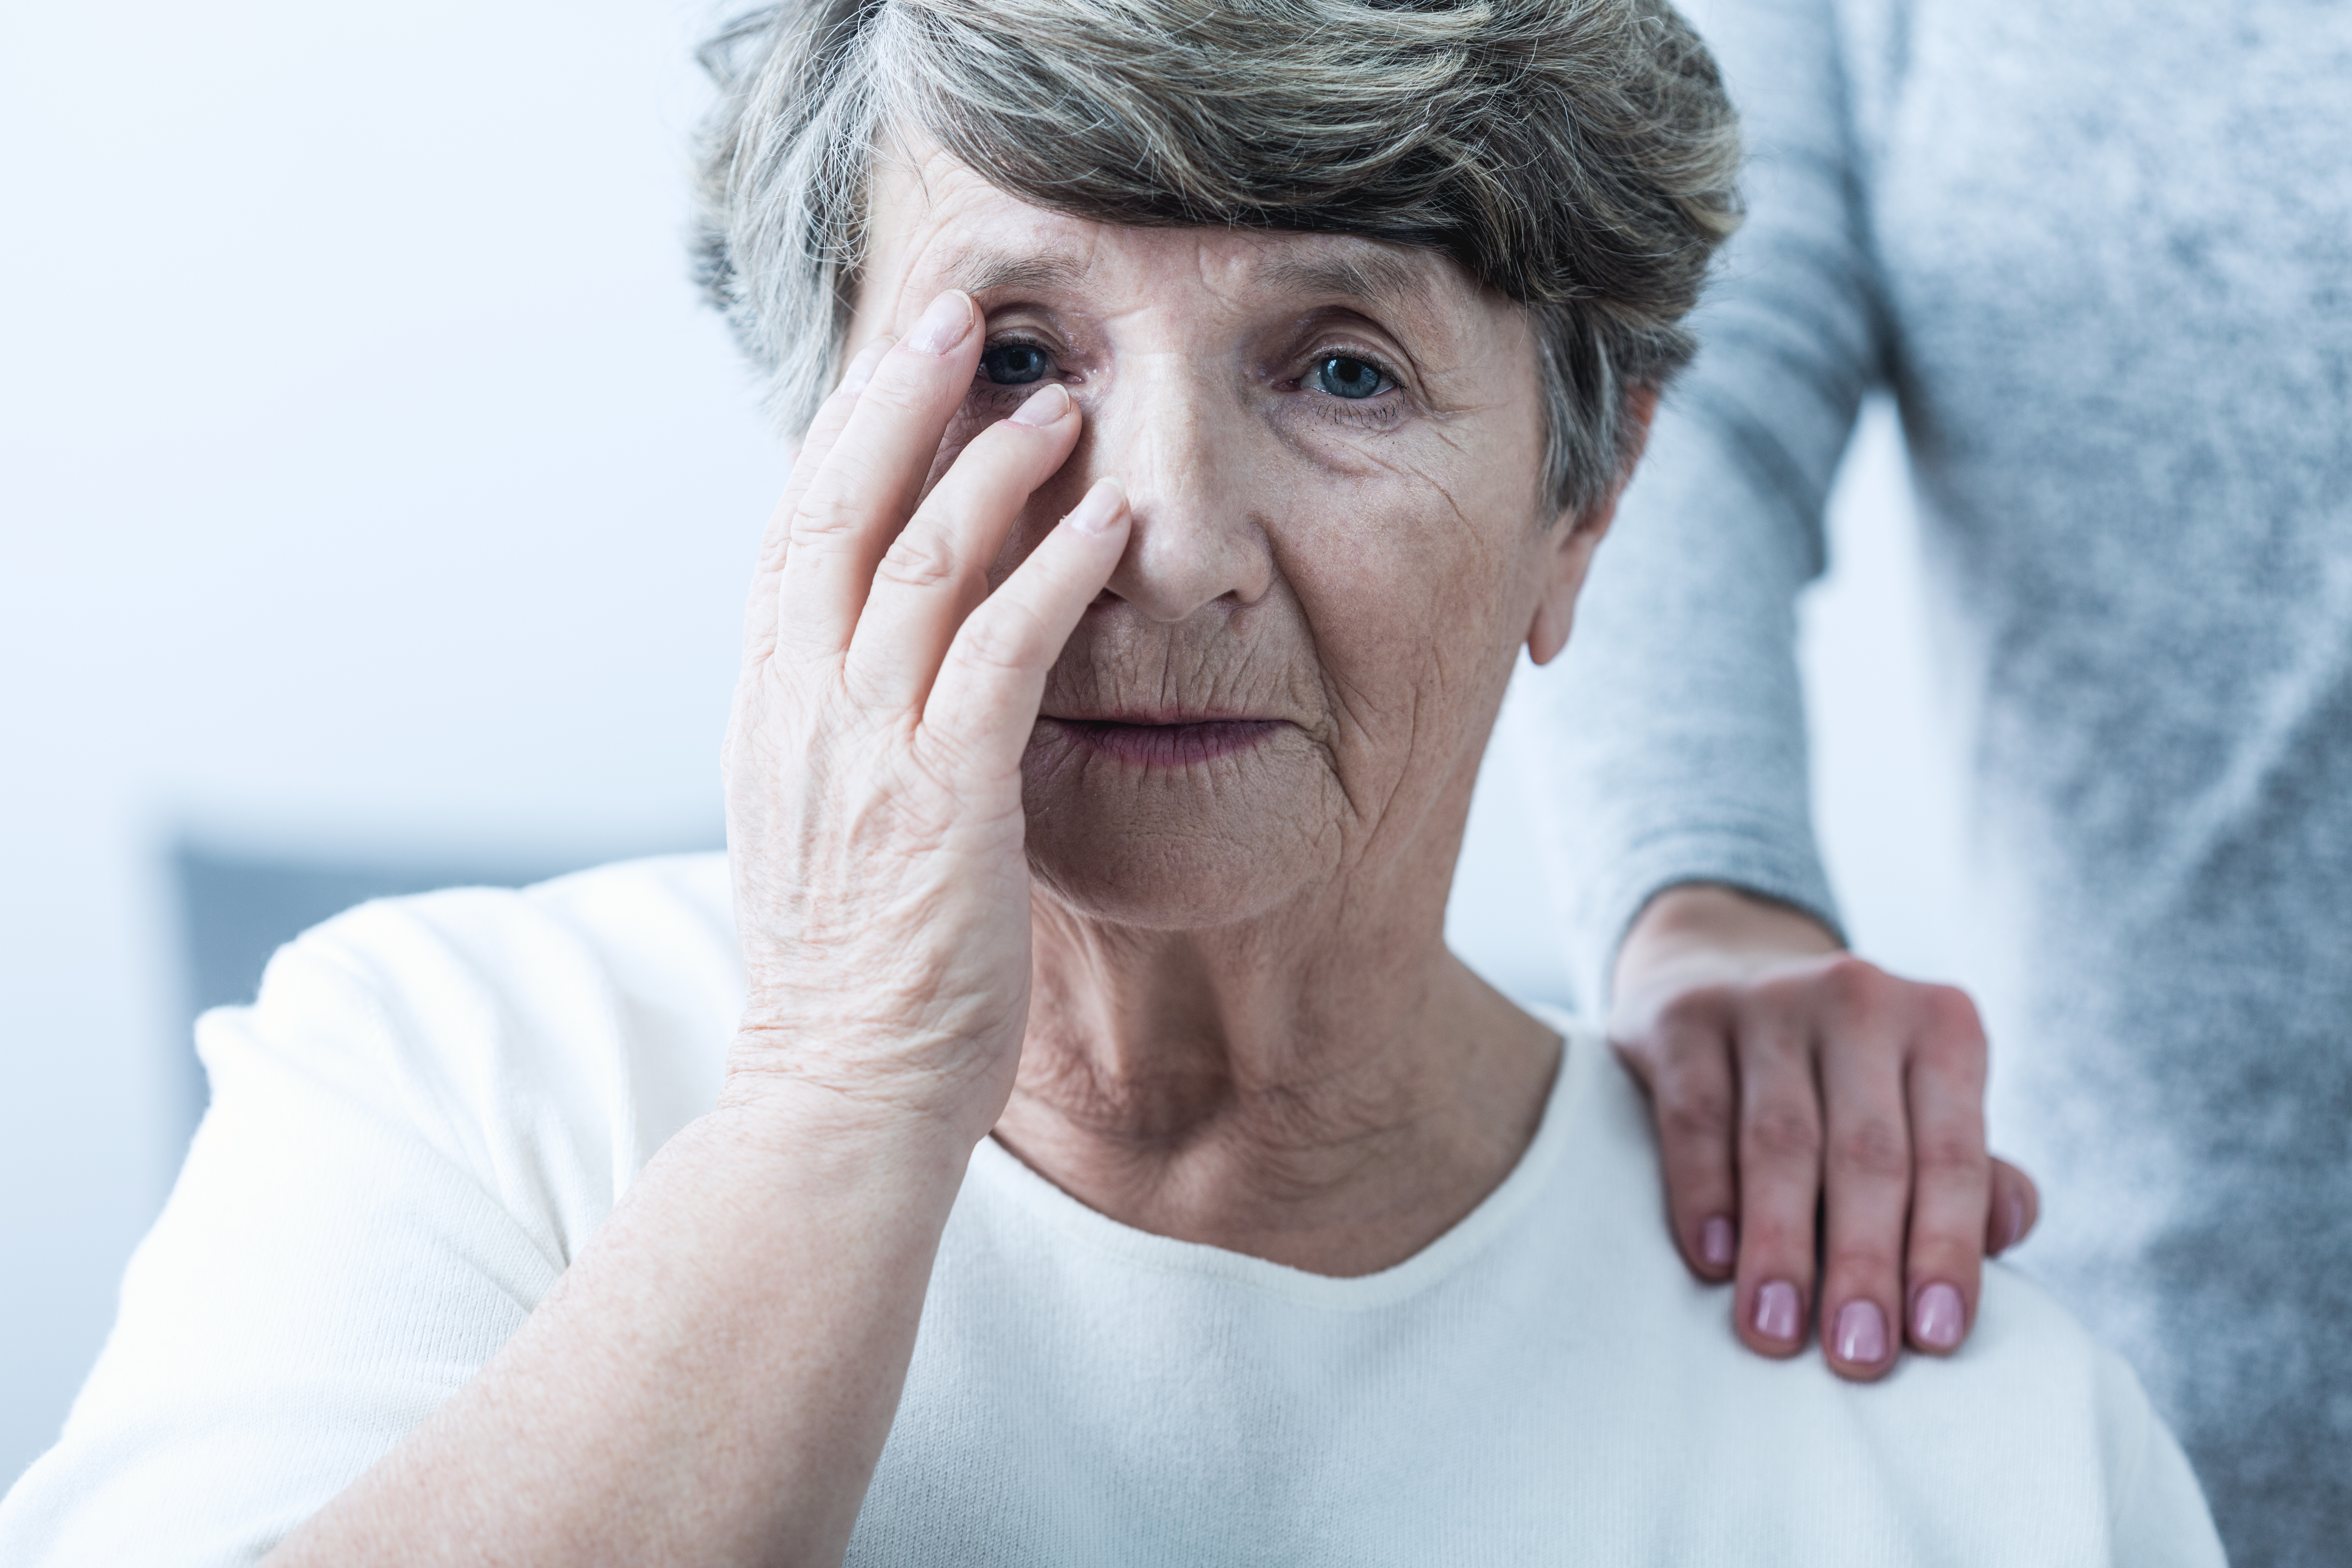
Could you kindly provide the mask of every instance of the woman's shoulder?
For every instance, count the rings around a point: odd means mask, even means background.
[[[1963,1351],[1948,1358],[1908,1354],[1883,1382],[1855,1385],[1834,1377],[1811,1349],[1787,1362],[1750,1354],[1726,1330],[1728,1288],[1702,1286],[1684,1268],[1668,1234],[1653,1122],[1642,1090],[1594,1026],[1549,1009],[1529,1008],[1567,1039],[1558,1108],[1567,1120],[1562,1179],[1553,1185],[1554,1218],[1578,1231],[1577,1258],[1609,1258],[1606,1281],[1584,1268],[1571,1287],[1599,1292],[1626,1333],[1612,1351],[1634,1369],[1624,1396],[1677,1384],[1706,1392],[1690,1402],[1677,1446],[1692,1464],[1730,1477],[1776,1477],[1788,1497],[1909,1498],[1909,1513],[1890,1530],[1931,1523],[1938,1539],[1977,1543],[1953,1561],[1998,1561],[2019,1520],[2108,1552],[2091,1560],[2205,1564],[2222,1561],[2199,1488],[2177,1444],[2126,1362],[2096,1339],[2024,1266],[1986,1264],[1974,1331]],[[1765,1429],[1780,1435],[1769,1455],[1753,1450],[1752,1435]],[[1982,1497],[2008,1497],[2011,1510],[1985,1511]]]
[[[461,888],[365,902],[304,933],[273,957],[253,1005],[217,1010],[199,1023],[198,1045],[216,1098],[330,1094],[428,1143],[486,1183],[508,1207],[568,1209],[558,1228],[593,1227],[655,1149],[717,1098],[727,1041],[742,998],[723,854],[618,862],[523,889]]]
[[[671,1130],[711,1103],[739,1000],[723,856],[612,865],[525,889],[457,889],[363,904],[304,933],[272,958],[255,1004],[210,1012],[197,1028],[213,1099],[167,1205],[124,1275],[116,1325],[60,1440],[0,1506],[0,1558],[68,1562],[252,1562],[458,1390],[520,1325]]]
[[[325,921],[280,949],[268,967],[250,1016],[257,1024],[295,1026],[294,1045],[329,1047],[334,1023],[397,1047],[419,1065],[472,1072],[495,1057],[508,1068],[585,1068],[599,1047],[625,1047],[641,1068],[681,1068],[714,1026],[730,1027],[741,1003],[741,969],[733,932],[725,857],[715,853],[613,863],[520,889],[463,887],[368,901]]]
[[[1563,1128],[1570,1168],[1555,1198],[1610,1231],[1615,1256],[1643,1259],[1639,1278],[1659,1294],[1669,1294],[1707,1320],[1704,1334],[1693,1324],[1691,1337],[1720,1351],[1726,1365],[1780,1378],[1778,1369],[1794,1366],[1820,1372],[1822,1389],[1840,1394],[1894,1391],[1907,1384],[1937,1384],[1955,1375],[1969,1384],[2068,1380],[2086,1397],[2104,1399],[2116,1387],[2138,1388],[2125,1363],[2094,1339],[2060,1301],[2025,1272],[1996,1261],[1986,1264],[1978,1323],[1964,1352],[1950,1358],[1907,1356],[1902,1367],[1920,1369],[1914,1378],[1899,1373],[1877,1384],[1850,1384],[1814,1366],[1811,1353],[1788,1363],[1754,1357],[1718,1331],[1728,1288],[1706,1286],[1691,1277],[1674,1247],[1667,1220],[1653,1116],[1639,1082],[1609,1046],[1604,1031],[1589,1021],[1551,1008],[1528,1008],[1564,1037],[1563,1082],[1554,1100],[1570,1125]]]

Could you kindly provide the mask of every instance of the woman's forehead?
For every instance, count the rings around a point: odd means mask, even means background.
[[[1321,300],[1345,300],[1391,312],[1480,313],[1498,306],[1443,253],[1347,235],[1225,226],[1174,227],[1120,226],[1043,208],[993,186],[960,162],[933,148],[921,157],[877,159],[860,311],[892,316],[950,287],[981,297],[1009,290],[1072,294],[1179,290],[1300,304]]]

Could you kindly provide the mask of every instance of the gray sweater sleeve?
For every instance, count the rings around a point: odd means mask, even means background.
[[[1806,731],[1794,652],[1795,597],[1824,566],[1823,505],[1864,391],[1878,376],[1882,334],[1835,31],[1828,0],[1715,0],[1684,6],[1714,48],[1741,113],[1749,158],[1745,184],[1749,213],[1694,322],[1704,347],[1664,403],[1643,466],[1596,560],[1567,653],[1529,683],[1525,755],[1554,887],[1565,889],[1575,979],[1589,1008],[1606,1007],[1608,971],[1627,926],[1654,894],[1678,882],[1725,882],[1787,901],[1838,923],[1810,825]]]

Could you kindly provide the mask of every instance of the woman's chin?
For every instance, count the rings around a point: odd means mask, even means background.
[[[1108,924],[1156,931],[1203,931],[1234,924],[1263,914],[1283,901],[1281,893],[1269,890],[1263,876],[1242,868],[1215,868],[1206,876],[1173,878],[1124,867],[1108,871],[1095,866],[1060,868],[1032,851],[1032,870],[1045,894],[1073,915]]]
[[[1338,838],[1328,770],[1295,728],[1280,726],[1286,733],[1267,737],[1115,737],[1109,747],[1042,734],[1024,765],[1028,860],[1047,894],[1075,913],[1114,923],[1161,930],[1204,929],[1246,921],[1283,904],[1303,886],[1328,878],[1336,868]],[[1213,752],[1205,757],[1184,756],[1180,745]]]

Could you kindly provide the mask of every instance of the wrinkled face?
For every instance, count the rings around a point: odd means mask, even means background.
[[[938,153],[880,161],[853,346],[879,331],[903,332],[940,289],[967,289],[985,317],[988,349],[935,468],[1049,380],[1061,382],[1086,416],[1086,433],[1064,470],[1034,496],[995,568],[1000,580],[1099,475],[1118,478],[1130,495],[1135,522],[1129,552],[1053,670],[1024,767],[1031,863],[1048,895],[1095,917],[1161,929],[1220,925],[1344,886],[1444,901],[1471,782],[1517,651],[1548,603],[1563,621],[1596,530],[1553,524],[1540,486],[1544,436],[1536,342],[1522,310],[1475,286],[1443,256],[1349,237],[1245,230],[1131,228],[1082,220],[1025,205]]]

